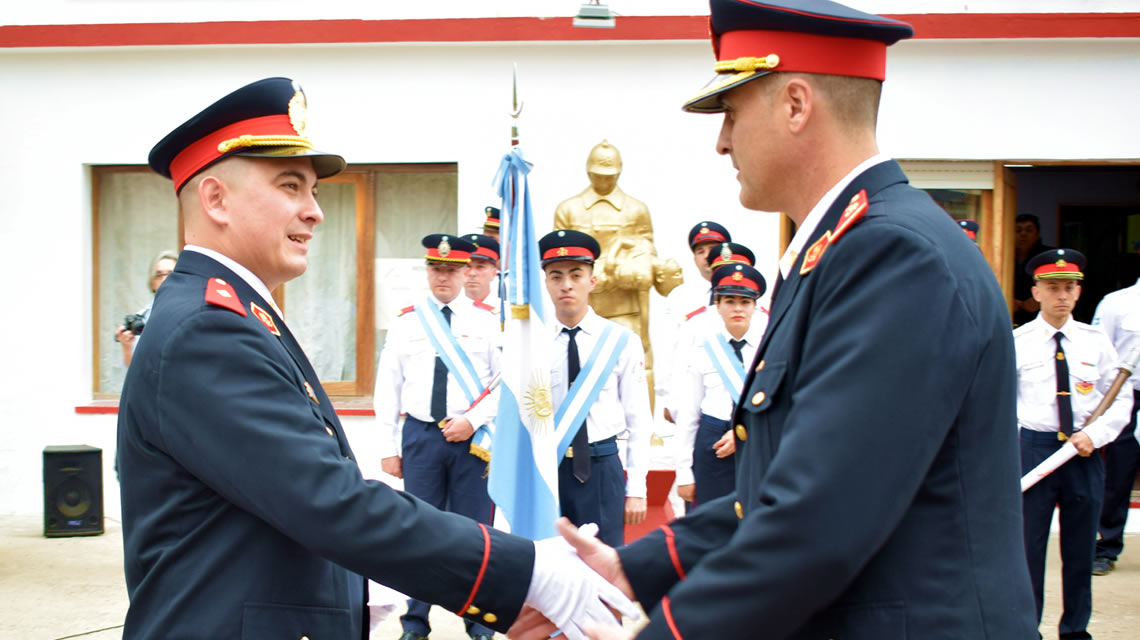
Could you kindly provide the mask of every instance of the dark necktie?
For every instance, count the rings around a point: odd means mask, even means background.
[[[438,422],[447,417],[447,384],[448,370],[441,357],[437,355],[435,359],[433,383],[431,401],[431,408],[432,420]],[[440,310],[448,326],[450,327],[452,311],[446,305]]]
[[[739,361],[743,364],[744,361],[742,351],[743,347],[746,343],[745,339],[740,340],[730,339],[728,343],[732,346]]]
[[[572,460],[572,469],[574,477],[581,483],[585,483],[589,479],[591,472],[591,462],[586,421],[583,421],[573,437],[572,446],[574,453]],[[580,370],[580,361],[578,349],[576,342],[576,335],[582,328],[576,327],[572,329],[565,328],[561,331],[569,336],[567,348],[568,368],[568,387],[573,384]]]
[[[1056,353],[1055,366],[1057,385],[1057,397],[1060,431],[1066,439],[1072,435],[1074,426],[1071,399],[1069,371],[1062,343],[1063,333],[1057,332],[1054,336],[1057,346]]]

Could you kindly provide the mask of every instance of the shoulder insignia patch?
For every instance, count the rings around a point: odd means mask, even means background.
[[[398,312],[398,317],[414,311],[415,307],[414,305],[410,305],[400,310],[399,314]]]
[[[228,309],[237,313],[242,316],[247,316],[246,312],[236,294],[232,286],[220,278],[210,278],[207,282],[205,294],[205,302]]]
[[[251,301],[250,304],[250,309],[254,316],[265,325],[268,330],[274,335],[279,337],[281,335],[271,315],[255,303]]]
[[[843,233],[857,222],[864,214],[869,206],[868,197],[865,190],[860,190],[851,200],[840,217],[838,224],[832,232],[830,237],[829,244],[836,242]]]
[[[472,302],[475,307],[492,313],[496,311],[496,309],[490,305],[482,301],[476,300]]]
[[[688,320],[704,312],[707,308],[707,306],[702,306],[685,315],[685,319]]]
[[[809,273],[818,264],[826,250],[833,241],[831,231],[826,231],[804,254],[803,261],[799,272],[801,276]]]

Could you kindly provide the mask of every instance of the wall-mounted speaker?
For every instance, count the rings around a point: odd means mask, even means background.
[[[43,452],[44,496],[44,536],[51,537],[98,535],[104,533],[102,475],[102,449],[85,445],[47,446]]]

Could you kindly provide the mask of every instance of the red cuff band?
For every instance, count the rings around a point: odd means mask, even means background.
[[[489,559],[491,548],[491,539],[488,531],[483,523],[476,523],[479,527],[483,535],[484,541],[484,554],[480,568],[468,598],[457,613],[457,615],[463,616],[472,604],[475,598],[485,574]]]
[[[671,528],[667,525],[663,525],[662,528],[665,534],[666,545],[673,565],[679,576],[682,580],[686,579],[686,575],[680,560],[675,541],[675,535]]]
[[[668,597],[664,597],[661,603],[661,608],[668,626],[674,637],[678,640],[684,640],[676,626],[671,610],[671,605]]]

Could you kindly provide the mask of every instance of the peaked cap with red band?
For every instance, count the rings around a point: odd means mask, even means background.
[[[685,112],[722,113],[721,94],[748,81],[775,72],[798,72],[885,79],[886,47],[914,35],[913,28],[904,22],[862,12],[829,0],[710,0],[710,32],[717,62],[714,69],[717,74],[698,94],[683,105]]]
[[[719,243],[731,241],[731,234],[724,226],[714,222],[708,221],[703,221],[693,226],[689,233],[689,245],[691,249],[695,249],[698,244],[709,242],[717,242]]]
[[[542,266],[555,262],[569,260],[592,264],[599,256],[601,251],[599,243],[591,235],[575,230],[556,230],[549,233],[539,240],[539,246]]]
[[[173,180],[176,194],[194,176],[222,159],[235,155],[272,158],[295,157],[311,157],[318,179],[338,174],[347,165],[341,156],[315,150],[306,136],[307,106],[305,95],[297,82],[287,78],[276,77],[263,79],[242,87],[217,101],[175,129],[152,148],[148,161],[154,171]]]
[[[462,238],[469,241],[476,247],[470,257],[473,259],[480,259],[492,262],[497,266],[500,259],[500,246],[497,240],[490,236],[482,234],[465,234]]]
[[[766,290],[766,281],[756,268],[747,265],[735,264],[719,267],[713,272],[711,280],[713,285],[712,292],[714,296],[726,295],[747,297],[754,299],[759,298]]]
[[[724,242],[712,248],[709,253],[706,259],[708,265],[714,270],[725,265],[741,264],[751,266],[755,266],[755,257],[753,252],[745,246],[738,243],[728,242]]]
[[[970,219],[957,220],[957,223],[971,240],[977,241],[977,233],[980,228],[978,222]]]
[[[485,230],[498,230],[500,227],[500,209],[492,206],[486,206],[485,209],[486,218],[483,226]]]
[[[1026,271],[1036,280],[1050,280],[1054,279],[1083,280],[1084,276],[1083,271],[1087,263],[1086,257],[1081,253],[1075,250],[1059,248],[1041,253],[1030,259],[1026,266]]]
[[[452,236],[444,234],[429,234],[422,239],[422,244],[427,250],[424,258],[428,264],[441,264],[464,265],[469,263],[472,255],[476,250],[475,244],[470,241],[459,236]]]

